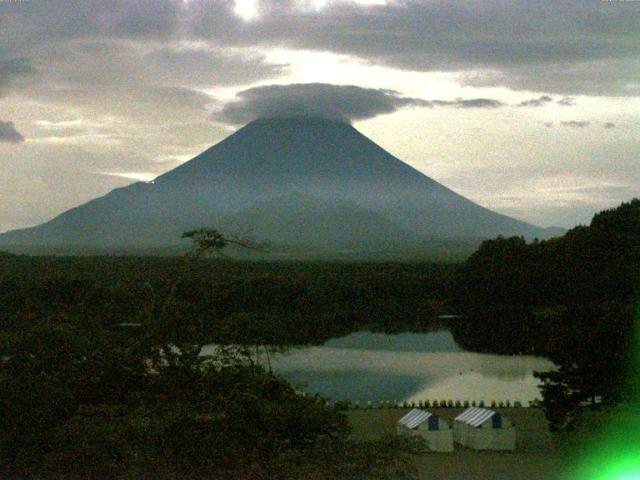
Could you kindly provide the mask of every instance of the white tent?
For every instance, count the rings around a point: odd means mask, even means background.
[[[516,446],[516,433],[515,426],[511,423],[507,417],[500,413],[490,410],[482,408],[473,407],[467,409],[454,419],[454,438],[457,443],[470,448],[480,450],[515,450]]]
[[[426,446],[428,450],[438,452],[453,452],[453,436],[451,427],[447,422],[438,416],[428,411],[420,409],[412,409],[409,413],[402,417],[398,422],[397,430],[399,434],[408,434],[421,436],[425,441]]]

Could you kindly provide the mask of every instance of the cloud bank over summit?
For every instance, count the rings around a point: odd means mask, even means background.
[[[213,120],[234,125],[245,124],[259,118],[313,117],[350,122],[369,119],[384,114],[388,114],[407,107],[422,107],[427,108],[444,107],[468,109],[476,108],[483,109],[493,109],[507,106],[497,99],[481,98],[446,100],[430,100],[403,96],[395,90],[365,88],[353,85],[335,85],[323,83],[308,83],[306,84],[270,85],[251,88],[238,93],[235,100],[227,104],[219,111],[212,115]]]
[[[308,117],[317,117],[348,122],[372,118],[378,115],[394,112],[403,107],[416,106],[429,106],[429,102],[421,99],[400,96],[398,92],[392,90],[364,88],[352,85],[336,85],[316,83],[308,84],[271,85],[252,88],[239,92],[236,100],[224,106],[219,114],[214,115],[214,119],[231,124],[244,124],[259,118]]]

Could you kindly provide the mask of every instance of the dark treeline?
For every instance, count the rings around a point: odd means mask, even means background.
[[[533,353],[547,356],[559,365],[559,371],[539,375],[544,382],[543,393],[548,417],[554,427],[562,427],[568,419],[568,413],[584,403],[614,403],[634,396],[629,389],[629,361],[634,334],[634,302],[637,297],[640,278],[640,200],[636,199],[619,207],[596,214],[589,226],[580,226],[571,230],[564,237],[527,243],[521,238],[500,238],[485,242],[464,264],[456,275],[453,292],[457,303],[468,317],[452,326],[455,338],[464,348],[497,353]]]
[[[480,303],[538,305],[574,305],[619,299],[628,300],[635,294],[639,277],[638,264],[640,257],[640,200],[634,200],[619,207],[596,214],[589,226],[579,226],[567,232],[564,236],[544,241],[534,241],[527,244],[522,237],[500,238],[484,242],[478,250],[466,261],[462,272],[465,280],[458,295],[469,303]]]
[[[627,309],[630,313],[640,280],[640,200],[635,200],[620,207],[595,214],[590,226],[578,226],[562,237],[529,243],[517,237],[485,241],[457,272],[452,293],[457,304],[469,317],[458,324],[456,330],[476,330],[476,335],[461,335],[462,341],[477,350],[506,353],[524,353],[533,352],[554,357],[561,356],[567,345],[573,345],[575,339],[591,339],[603,334],[602,329],[614,330],[599,317],[603,316],[617,318]]]
[[[162,308],[173,287],[175,291],[168,308],[172,317],[200,321],[209,342],[250,344],[254,343],[284,345],[321,343],[329,338],[364,328],[389,332],[425,328],[444,306],[448,284],[454,270],[452,266],[431,264],[371,263],[257,262],[210,259],[143,257],[51,257],[2,256],[0,261],[0,328],[6,331],[18,329],[35,318],[66,318],[83,325],[113,326],[123,323],[141,323],[148,315],[150,309]]]

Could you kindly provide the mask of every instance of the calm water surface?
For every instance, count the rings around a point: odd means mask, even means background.
[[[291,382],[295,388],[313,394],[317,393],[335,400],[349,400],[361,402],[387,400],[393,401],[448,400],[520,401],[525,405],[532,400],[541,398],[538,388],[539,381],[533,376],[533,372],[553,369],[553,364],[545,359],[533,356],[506,356],[465,352],[455,342],[449,330],[442,330],[437,332],[416,334],[408,333],[394,335],[360,332],[330,340],[321,346],[292,349],[271,359],[273,369]],[[267,364],[263,355],[260,363]]]

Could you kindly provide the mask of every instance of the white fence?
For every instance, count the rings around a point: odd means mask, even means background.
[[[478,401],[460,400],[442,400],[406,401],[386,400],[359,402],[361,401],[327,401],[327,405],[341,405],[351,409],[382,409],[405,408],[464,408],[475,407],[498,408],[534,408],[540,406],[540,400],[534,400],[527,402],[504,400],[494,400],[487,402],[482,400]],[[306,396],[305,392],[300,393]]]

